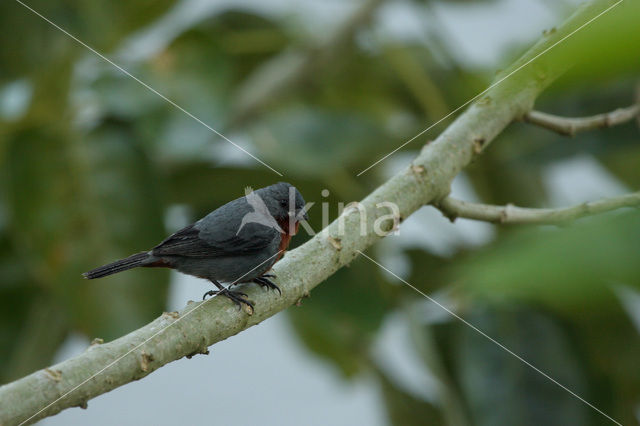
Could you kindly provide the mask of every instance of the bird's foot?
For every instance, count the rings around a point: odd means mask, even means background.
[[[239,291],[233,291],[226,289],[220,290],[210,290],[203,294],[203,301],[208,296],[214,296],[219,294],[228,298],[232,301],[241,309],[243,303],[244,304],[251,309],[252,313],[254,309],[254,304],[247,299],[247,294]]]
[[[274,274],[268,273],[270,274],[264,274],[260,277],[263,278],[276,278],[276,275]]]
[[[280,295],[282,294],[280,289],[274,282],[269,279],[271,277],[275,277],[275,276],[271,274],[267,274],[260,277],[254,279],[253,282],[260,285],[262,287],[266,287],[269,289],[273,289],[278,291]]]

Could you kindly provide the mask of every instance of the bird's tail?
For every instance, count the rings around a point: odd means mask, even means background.
[[[83,276],[87,279],[94,279],[103,277],[133,268],[145,265],[151,256],[150,256],[148,252],[140,252],[123,259],[107,264],[84,273]]]

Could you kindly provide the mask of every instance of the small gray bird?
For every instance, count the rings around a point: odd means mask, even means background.
[[[280,182],[251,192],[220,207],[198,221],[183,228],[167,238],[151,250],[139,253],[92,270],[83,274],[86,279],[99,278],[137,267],[168,267],[190,275],[210,280],[218,289],[206,292],[203,297],[218,294],[226,296],[239,306],[244,303],[253,309],[254,306],[245,293],[225,289],[221,282],[232,284],[254,282],[262,286],[280,291],[267,272],[279,260],[290,243],[291,237],[297,233],[300,220],[308,220],[303,197],[299,191],[289,183]],[[259,215],[269,214],[273,220],[256,220],[256,206],[260,206]],[[262,205],[266,206],[267,213],[263,211]]]

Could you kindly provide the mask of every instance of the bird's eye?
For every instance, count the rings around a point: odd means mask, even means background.
[[[286,207],[287,205],[287,200],[280,200],[280,204],[282,207]]]

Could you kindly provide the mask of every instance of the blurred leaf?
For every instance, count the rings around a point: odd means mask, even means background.
[[[299,51],[287,51],[267,61],[241,84],[232,106],[233,116],[233,124],[242,123],[257,112],[274,103],[275,100],[286,96],[288,86],[294,86],[299,83],[302,78],[302,72],[306,66],[307,57]]]
[[[462,390],[474,420],[474,424],[487,426],[508,424],[531,425],[547,424],[551,425],[588,424],[591,419],[599,415],[579,400],[487,339],[463,324],[456,324],[452,352],[454,358],[453,363]],[[478,308],[466,313],[465,319],[565,386],[588,400],[586,373],[577,356],[577,351],[571,344],[566,332],[554,321],[547,316],[526,308],[511,306],[498,309]]]
[[[127,143],[121,134],[97,131],[86,145],[82,144],[60,124],[58,128],[39,126],[34,123],[24,125],[10,135],[4,166],[6,177],[4,182],[8,203],[8,232],[23,255],[39,287],[68,312],[73,327],[86,333],[110,339],[145,323],[163,310],[166,295],[167,275],[131,273],[99,281],[83,281],[80,274],[91,267],[151,246],[163,236],[162,218],[157,188],[150,165],[140,149]]]
[[[123,2],[97,1],[87,2],[76,0],[35,0],[27,3],[34,10],[99,51],[107,51],[111,49],[133,30],[149,24],[173,4],[175,0],[134,0]],[[4,32],[3,41],[0,45],[0,82],[39,72],[49,63],[73,51],[73,55],[88,53],[82,46],[25,7],[16,2],[0,2],[0,27],[12,29]]]
[[[437,388],[437,397],[442,414],[446,424],[461,426],[470,425],[469,413],[462,399],[461,392],[453,377],[454,372],[450,370],[451,364],[451,351],[443,350],[442,343],[437,341],[435,331],[440,332],[440,340],[447,331],[442,331],[454,327],[452,322],[456,320],[438,306],[429,301],[422,301],[408,306],[411,330],[416,350],[428,370],[435,380]],[[446,316],[444,320],[436,316],[432,317],[434,311],[424,309],[433,309]],[[449,334],[446,339],[452,340]]]
[[[351,267],[341,269],[332,276],[329,281],[313,291],[309,299],[304,299],[300,308],[287,310],[289,318],[295,330],[308,349],[326,359],[330,360],[348,377],[355,374],[368,364],[368,354],[369,346],[382,322],[383,317],[392,305],[385,293],[387,284],[381,281],[376,269],[363,262],[356,262]]]
[[[603,159],[604,165],[623,182],[632,188],[636,187],[640,179],[640,169],[638,166],[638,158],[640,158],[640,135],[633,141],[637,144],[623,147],[613,151]]]
[[[451,109],[446,103],[444,95],[441,90],[427,70],[431,68],[420,62],[419,55],[424,57],[424,49],[415,49],[412,51],[406,48],[400,48],[396,47],[387,49],[384,53],[384,56],[395,70],[400,78],[407,87],[408,93],[414,97],[424,112],[426,117],[432,122],[436,122],[448,114]],[[433,62],[429,56],[429,62]]]
[[[130,127],[108,122],[90,134],[85,151],[79,147],[86,163],[80,166],[86,174],[83,199],[90,201],[85,206],[87,231],[92,234],[85,236],[92,244],[91,256],[93,267],[152,247],[164,238],[162,191],[158,171],[141,145],[134,142]],[[83,304],[81,296],[75,302],[87,308],[82,314],[90,319],[84,331],[109,339],[148,322],[164,309],[167,294],[168,272],[163,270],[135,270],[101,280],[87,282],[87,298],[97,305]]]
[[[17,255],[16,249],[5,235],[0,235],[0,275],[3,279],[0,285],[0,343],[0,367],[0,383],[5,383],[29,373],[36,367],[46,365],[65,336],[68,329],[64,314],[59,307],[30,281],[30,273],[21,256]]]
[[[594,396],[594,400],[602,405],[614,407],[608,413],[623,424],[633,424],[637,419],[636,405],[640,394],[640,371],[637,367],[637,363],[640,358],[640,339],[638,333],[627,314],[621,308],[610,312],[606,316],[594,315],[586,309],[580,317],[573,321],[574,334],[580,343],[581,355],[578,360],[585,360],[591,368],[592,372],[591,376],[597,380],[591,388],[591,392]]]
[[[329,176],[359,161],[362,152],[379,138],[382,131],[376,123],[363,116],[345,111],[341,112],[327,111],[314,111],[304,108],[297,108],[280,111],[270,115],[263,121],[252,127],[252,134],[258,145],[262,157],[276,167],[304,176],[312,177]]]
[[[244,188],[249,185],[255,189],[275,183],[278,177],[266,168],[248,169],[225,167],[217,167],[209,163],[193,161],[189,162],[177,162],[165,168],[167,194],[172,204],[185,204],[194,209],[194,218],[198,218],[218,207],[234,199],[244,196]],[[203,191],[203,182],[207,182],[207,189],[214,189]]]
[[[391,424],[396,425],[419,425],[423,426],[444,424],[440,410],[429,402],[418,398],[400,389],[380,371],[377,371],[377,376],[380,382],[382,389],[382,393]]]
[[[602,82],[613,77],[618,78],[625,75],[637,77],[640,67],[640,62],[633,46],[640,44],[640,34],[637,30],[637,19],[640,14],[640,1],[622,2],[594,21],[579,34],[567,40],[564,46],[556,51],[552,55],[565,55],[575,62],[575,66],[555,83],[555,87],[582,85],[586,88],[591,86],[594,82]],[[605,6],[612,6],[615,2],[602,2]]]
[[[447,283],[444,273],[451,264],[451,259],[439,256],[421,249],[408,249],[403,252],[409,259],[411,263],[411,272],[407,280],[409,282],[417,288],[426,293],[430,293],[446,285]],[[417,293],[413,289],[407,288],[406,293],[421,299],[424,297]]]
[[[534,227],[510,233],[483,251],[459,260],[449,271],[450,280],[463,284],[464,288],[483,298],[500,301],[519,300],[537,301],[566,312],[578,313],[587,309],[596,309],[595,315],[604,315],[617,304],[609,286],[616,282],[638,285],[640,281],[640,270],[636,267],[640,259],[640,216],[636,211],[591,218],[561,229]]]
[[[509,203],[522,206],[532,206],[541,205],[546,199],[546,193],[543,183],[543,164],[532,160],[531,156],[524,155],[523,151],[527,150],[533,144],[539,144],[539,140],[528,138],[516,129],[509,128],[500,135],[500,142],[493,144],[483,154],[482,160],[471,164],[465,171],[469,176],[474,189],[480,199],[484,203],[503,205]],[[546,155],[544,159],[546,164],[550,156]],[[505,229],[498,228],[497,232],[504,232]]]
[[[8,325],[19,320],[20,324],[15,324],[10,333],[11,345],[3,346],[2,355],[4,359],[0,373],[0,383],[4,383],[21,377],[49,364],[57,350],[67,336],[69,329],[67,314],[60,306],[41,293],[20,294],[3,292],[3,299],[2,308],[14,315],[20,315],[11,319],[3,318],[3,323]],[[16,302],[27,302],[29,306],[14,306]]]

